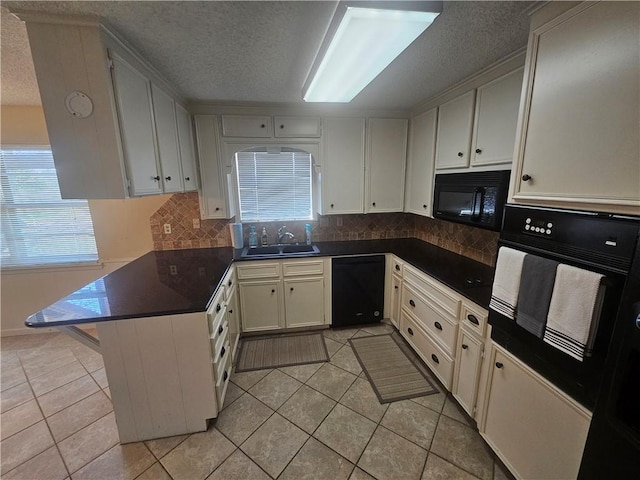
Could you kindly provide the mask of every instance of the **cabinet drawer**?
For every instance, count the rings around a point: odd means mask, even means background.
[[[284,277],[295,276],[318,275],[322,275],[324,272],[324,263],[321,259],[316,261],[305,261],[287,262],[283,262],[282,267]]]
[[[405,312],[401,312],[400,323],[400,329],[403,335],[413,347],[415,351],[419,354],[442,383],[447,390],[451,390],[452,379],[454,367],[454,360],[441,349],[419,325]]]
[[[212,358],[217,358],[221,348],[228,341],[229,333],[229,325],[227,320],[223,320],[215,333],[211,334],[210,339],[212,347]]]
[[[273,263],[259,262],[245,265],[238,265],[237,270],[237,276],[238,280],[262,278],[280,277],[280,263]]]
[[[232,267],[227,273],[221,283],[221,285],[225,290],[224,297],[225,301],[228,300],[234,290],[235,286],[235,280],[234,271]]]
[[[274,137],[321,137],[321,121],[320,117],[279,116],[275,116],[274,119]]]
[[[461,324],[465,325],[468,329],[476,333],[481,337],[484,337],[486,329],[488,312],[485,310],[475,305],[463,301],[460,316]]]
[[[228,360],[231,356],[231,352],[230,343],[228,337],[224,339],[225,341],[221,345],[217,356],[213,364],[215,375],[216,380],[219,379]]]
[[[219,375],[216,380],[216,397],[218,404],[218,411],[220,411],[223,407],[227,389],[231,374],[231,370],[232,364],[230,355],[224,363],[223,361],[223,367],[221,370]]]
[[[225,314],[224,293],[224,289],[219,289],[218,293],[217,293],[209,307],[207,311],[207,319],[208,323],[209,333],[212,334],[219,328],[223,318]]]
[[[273,127],[271,117],[269,116],[235,115],[222,115],[222,130],[223,136],[238,137],[253,137],[264,138],[272,136]]]
[[[404,262],[398,258],[394,256],[392,258],[392,270],[393,274],[398,275],[402,278],[403,272]]]
[[[441,308],[453,317],[457,319],[461,301],[458,296],[453,292],[447,289],[435,280],[406,265],[404,267],[404,280],[410,282],[420,290],[428,297],[432,300]]]
[[[409,284],[403,283],[401,302],[403,308],[412,313],[421,326],[430,333],[438,340],[449,354],[453,355],[455,351],[455,347],[457,332],[457,323],[451,321],[446,316],[439,312],[434,303],[422,296],[413,288]]]

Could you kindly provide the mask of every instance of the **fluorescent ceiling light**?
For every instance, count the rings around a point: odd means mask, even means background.
[[[303,99],[307,102],[349,102],[361,91],[424,31],[438,17],[439,12],[392,10],[373,8],[346,7],[346,10],[311,80],[303,94]]]

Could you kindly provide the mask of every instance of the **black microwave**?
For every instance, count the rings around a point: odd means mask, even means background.
[[[435,182],[433,210],[435,218],[465,224],[496,231],[501,230],[504,206],[506,202],[510,174],[509,170],[496,171],[443,174],[436,174]]]

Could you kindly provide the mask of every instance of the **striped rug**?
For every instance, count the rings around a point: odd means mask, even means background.
[[[439,392],[428,372],[416,355],[395,331],[391,334],[354,338],[349,340],[355,354],[380,402],[385,403],[437,393]]]
[[[236,372],[240,372],[288,366],[316,363],[330,361],[323,335],[319,333],[301,334],[276,335],[245,338],[241,340],[236,368]]]

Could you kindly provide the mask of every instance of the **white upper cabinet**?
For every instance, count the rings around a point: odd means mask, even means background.
[[[196,164],[196,160],[194,148],[194,142],[192,125],[190,115],[183,107],[176,103],[176,116],[182,171],[182,179],[185,191],[193,191],[198,189],[198,174]]]
[[[471,137],[474,115],[475,89],[439,106],[436,151],[436,169],[442,169],[463,168],[469,165]]]
[[[528,46],[524,96],[519,121],[516,161],[510,189],[510,200],[518,203],[636,214],[640,213],[640,2],[585,2],[548,21],[543,16],[554,7],[554,1],[534,15]]]
[[[178,123],[185,118],[176,118],[177,96],[166,81],[136,53],[98,22],[83,19],[81,24],[74,24],[72,18],[21,12],[20,17],[25,21],[49,136],[57,171],[62,198],[105,199],[183,191],[181,159],[190,157],[188,149],[193,147],[189,128],[178,133]]]
[[[477,90],[473,136],[470,158],[470,165],[475,166],[512,163],[520,98],[522,87],[523,69],[521,68],[509,74],[480,87]]]
[[[403,211],[407,137],[408,121],[404,119],[392,119],[372,118],[367,121],[367,151],[365,167],[365,177],[367,181],[365,190],[366,196],[365,213],[399,212]]]
[[[365,150],[365,118],[336,117],[323,119],[323,156],[320,166],[319,178],[321,199],[320,204],[320,214],[340,214],[363,213],[364,209],[364,172]]]
[[[201,218],[206,219],[215,219],[230,218],[235,215],[234,206],[231,196],[230,182],[228,178],[230,174],[221,161],[219,148],[218,129],[218,118],[213,115],[195,115],[196,134],[201,180],[200,202]]]
[[[153,113],[151,99],[151,84],[149,80],[116,54],[112,52],[114,90],[116,99],[124,155],[129,175],[131,195],[145,195],[162,193],[162,185],[159,170],[154,131]]]
[[[405,212],[426,216],[430,215],[431,210],[433,177],[437,118],[437,107],[412,118],[411,123],[410,144],[407,165],[405,199]]]
[[[162,91],[159,87],[152,85],[153,110],[155,119],[156,134],[158,151],[162,174],[161,182],[165,193],[170,193],[179,192],[183,190],[178,134],[176,118],[175,102],[171,97]]]
[[[252,138],[316,138],[321,136],[321,121],[319,117],[296,116],[277,116],[273,117],[269,115],[238,115],[226,114],[222,116],[222,136],[227,137]]]
[[[287,116],[276,116],[274,119],[274,136],[286,138],[288,137],[309,138],[316,138],[321,136],[321,119],[317,117]]]

